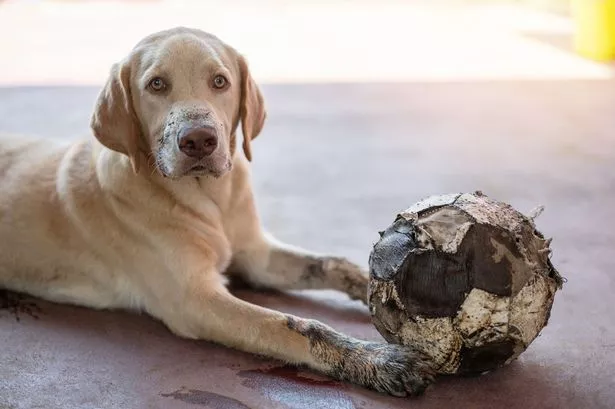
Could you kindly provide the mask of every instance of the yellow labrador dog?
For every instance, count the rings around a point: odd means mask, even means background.
[[[91,123],[94,137],[68,146],[53,146],[50,141],[5,137],[0,142],[0,288],[23,292],[54,301],[98,308],[121,308],[142,310],[164,322],[171,331],[183,337],[213,341],[234,348],[306,366],[337,378],[390,394],[402,396],[420,394],[433,379],[430,367],[412,348],[354,339],[318,322],[259,307],[232,296],[226,288],[224,276],[231,271],[252,285],[279,289],[337,289],[356,299],[365,300],[368,281],[365,271],[343,258],[315,254],[278,242],[262,230],[255,207],[249,176],[250,143],[262,130],[266,115],[262,95],[250,74],[245,59],[214,36],[194,29],[177,28],[153,34],[140,41],[125,59],[114,66],[96,104]],[[236,130],[241,122],[244,155],[237,148]]]

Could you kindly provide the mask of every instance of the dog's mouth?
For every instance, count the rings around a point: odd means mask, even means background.
[[[187,170],[184,173],[188,175],[196,174],[196,173],[204,175],[205,174],[216,174],[224,170],[224,166],[217,163],[215,163],[219,161],[213,160],[204,160],[206,161],[201,161],[189,166]]]
[[[191,168],[190,168],[189,172],[203,172],[207,171],[207,168],[203,165],[196,165]]]
[[[198,177],[205,176],[211,176],[215,178],[219,178],[232,169],[232,164],[230,160],[226,160],[223,165],[214,166],[200,163],[190,167],[187,172],[184,173],[184,176],[194,176]]]
[[[232,165],[230,160],[227,160],[224,164],[208,163],[202,163],[202,162],[187,166],[181,171],[181,164],[179,169],[167,165],[162,159],[158,159],[155,166],[163,177],[167,178],[176,179],[183,177],[193,177],[212,176],[217,178],[223,175],[232,169]]]

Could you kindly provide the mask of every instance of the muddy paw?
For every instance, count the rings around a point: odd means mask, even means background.
[[[315,368],[337,379],[346,381],[384,393],[396,396],[416,396],[422,394],[425,390],[434,380],[435,373],[429,360],[424,356],[411,347],[383,342],[371,342],[356,339],[335,331],[331,328],[315,320],[307,320],[292,316],[287,316],[287,325],[289,329],[298,333],[303,336],[309,341],[312,358],[316,363]]]
[[[350,298],[354,300],[359,300],[366,304],[367,304],[367,288],[369,280],[369,273],[361,267],[344,258],[335,257],[331,257],[325,260],[324,267],[326,270],[330,271],[337,281],[337,289],[347,293]]]
[[[346,361],[344,366],[349,375],[353,373],[356,377],[355,382],[380,392],[400,397],[421,395],[434,380],[435,372],[426,358],[409,347],[391,344],[377,343],[367,343],[358,349],[360,350],[355,357]]]

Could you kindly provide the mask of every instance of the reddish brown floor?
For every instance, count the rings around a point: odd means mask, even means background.
[[[395,212],[428,195],[448,192],[481,190],[526,212],[538,204],[546,204],[546,211],[538,220],[539,229],[553,238],[553,261],[569,282],[557,296],[550,324],[519,360],[508,367],[479,378],[439,380],[424,397],[414,400],[388,397],[205,342],[187,341],[171,335],[162,325],[149,318],[125,312],[100,312],[36,301],[38,320],[23,312],[18,322],[9,310],[0,311],[0,408],[252,408],[454,408],[563,409],[615,407],[615,319],[613,314],[615,222],[615,82],[488,82],[439,84],[266,86],[270,116],[265,132],[255,143],[254,181],[264,222],[281,239],[313,249],[343,254],[364,265],[378,230],[390,224]],[[0,90],[0,131],[32,132],[53,137],[72,137],[85,133],[96,88],[5,88]],[[324,321],[356,337],[379,339],[364,306],[334,292],[270,294],[241,291],[238,295],[256,303]]]

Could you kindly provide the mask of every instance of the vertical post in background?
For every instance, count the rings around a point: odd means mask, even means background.
[[[615,0],[571,0],[571,8],[575,26],[574,37],[574,48],[577,53],[584,57],[599,61],[611,61],[615,60]]]

